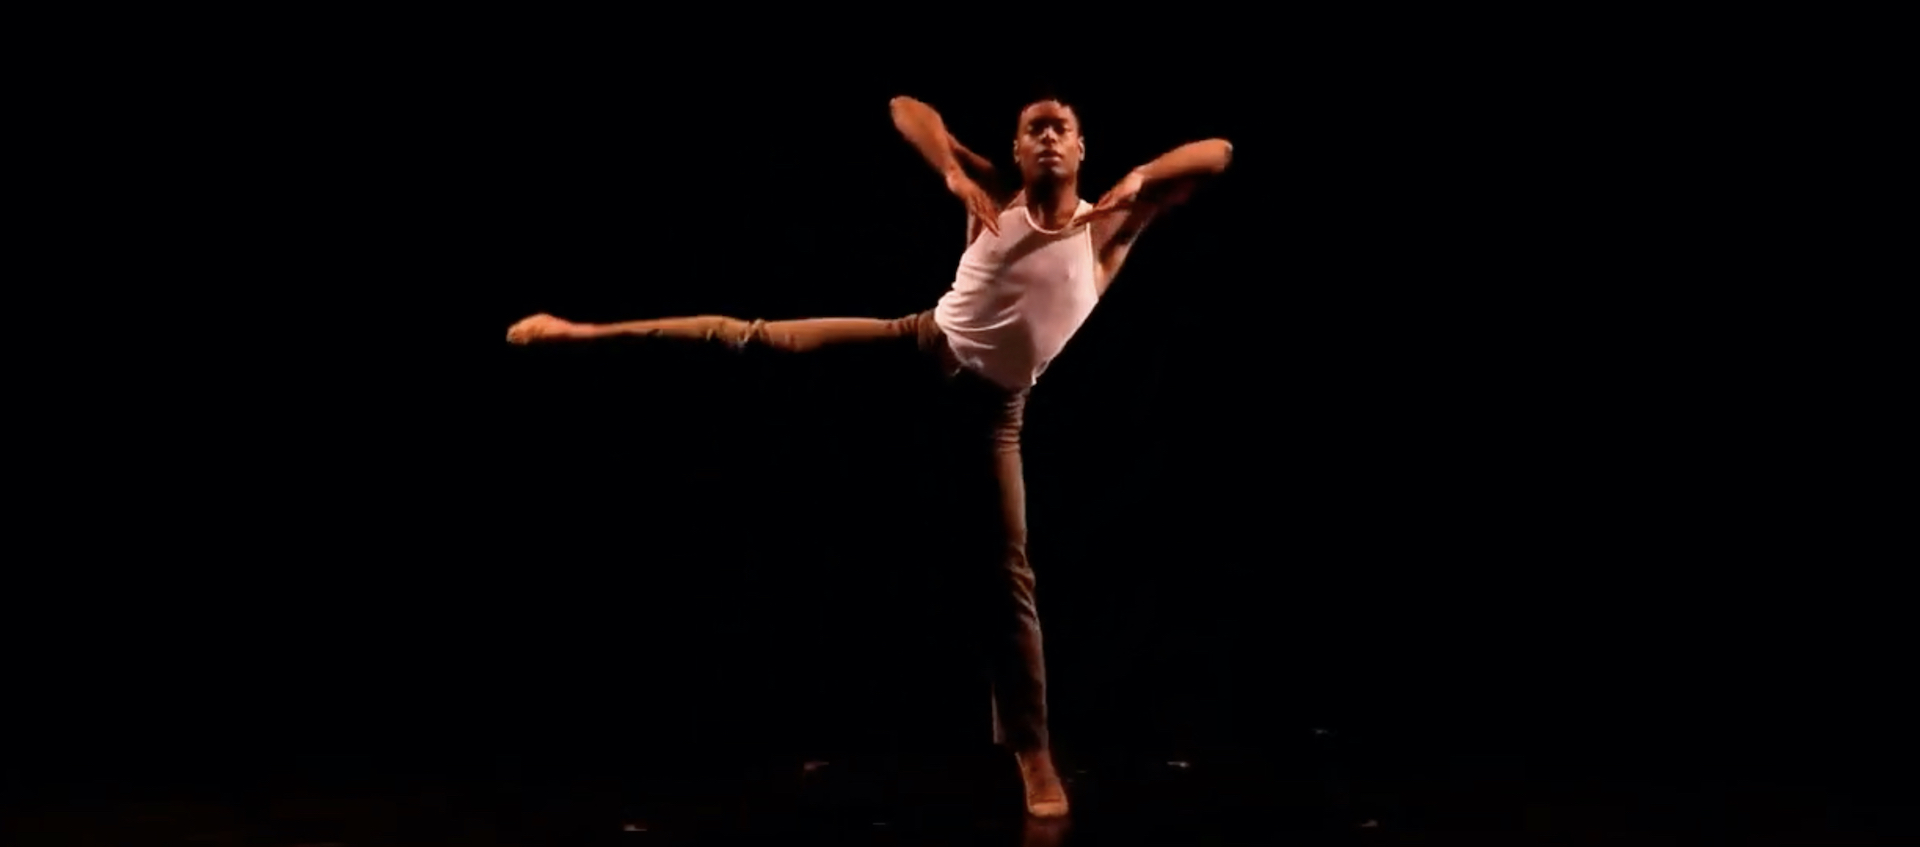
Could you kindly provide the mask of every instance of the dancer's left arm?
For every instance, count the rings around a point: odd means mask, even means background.
[[[1091,222],[1093,244],[1099,263],[1097,289],[1102,295],[1124,262],[1134,241],[1161,210],[1185,202],[1200,179],[1225,172],[1232,159],[1232,145],[1223,138],[1188,143],[1129,173],[1079,220]]]

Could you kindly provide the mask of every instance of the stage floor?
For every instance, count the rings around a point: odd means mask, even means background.
[[[1549,782],[1496,763],[1445,768],[1443,773],[1393,777],[1223,759],[1187,761],[1121,757],[1094,767],[1064,763],[1076,809],[1068,822],[1028,822],[1015,805],[1011,775],[990,761],[907,764],[861,759],[776,762],[654,782],[499,764],[470,769],[458,776],[353,773],[351,768],[295,779],[275,776],[245,789],[47,786],[19,774],[0,843],[36,847],[67,845],[578,845],[1009,845],[1558,844],[1817,844],[1823,846],[1920,843],[1920,825],[1891,801],[1845,801],[1817,788],[1661,784],[1658,778]]]

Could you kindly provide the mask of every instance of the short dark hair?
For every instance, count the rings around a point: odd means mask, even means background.
[[[1072,114],[1075,124],[1084,135],[1084,121],[1075,103],[1064,96],[1058,88],[1048,85],[1043,85],[1033,89],[1020,109],[1020,115],[1033,105],[1049,102],[1055,103],[1065,108]],[[1017,125],[1016,134],[1020,131]]]

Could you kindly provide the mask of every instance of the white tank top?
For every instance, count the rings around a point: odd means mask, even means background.
[[[960,363],[1006,388],[1017,391],[1032,386],[1091,313],[1097,301],[1096,264],[1088,223],[1054,232],[1040,228],[1024,205],[1000,213],[998,237],[984,229],[961,257],[953,284],[936,306],[934,317]],[[1079,214],[1093,206],[1082,199]]]

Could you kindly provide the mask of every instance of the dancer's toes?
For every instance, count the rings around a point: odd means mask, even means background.
[[[576,325],[547,313],[540,313],[525,318],[511,326],[507,332],[507,340],[511,343],[523,345],[541,340],[565,338],[573,336]]]
[[[1064,786],[1056,771],[1049,751],[1042,750],[1016,754],[1025,791],[1025,804],[1029,814],[1038,818],[1058,818],[1068,815],[1069,805]]]

